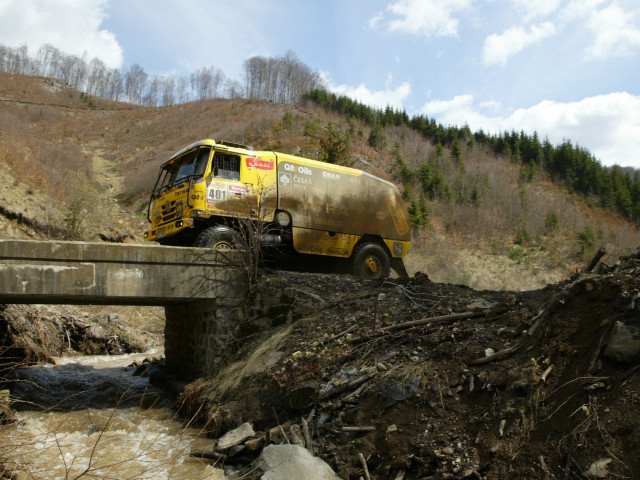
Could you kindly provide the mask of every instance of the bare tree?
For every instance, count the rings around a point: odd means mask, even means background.
[[[189,82],[187,78],[183,77],[180,77],[177,82],[176,92],[177,102],[180,103],[186,103],[191,101],[190,92],[188,86]]]
[[[175,77],[171,76],[165,76],[161,78],[160,92],[161,98],[161,106],[168,106],[173,105],[176,101],[176,81]]]
[[[138,64],[133,64],[126,73],[124,78],[125,88],[125,94],[129,102],[136,104],[142,104],[144,90],[145,88],[148,76]]]
[[[101,60],[94,58],[90,63],[88,70],[86,90],[91,95],[102,97],[106,96],[107,67]]]
[[[251,57],[244,62],[245,94],[248,98],[255,98],[269,100],[276,102],[294,104],[299,102],[305,92],[322,86],[318,72],[312,70],[298,59],[294,53],[290,51],[281,57],[267,58],[261,56]]]

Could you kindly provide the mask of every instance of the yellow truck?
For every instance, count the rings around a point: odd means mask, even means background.
[[[217,249],[247,248],[246,224],[262,227],[251,229],[262,243],[290,247],[299,254],[314,255],[350,259],[352,272],[361,277],[375,279],[389,277],[391,267],[399,276],[407,276],[402,259],[408,254],[411,237],[409,217],[397,187],[389,182],[360,170],[271,151],[255,151],[247,146],[207,139],[195,143],[179,151],[162,165],[149,202],[148,215],[151,227],[144,235],[145,239],[171,245],[206,247]]]

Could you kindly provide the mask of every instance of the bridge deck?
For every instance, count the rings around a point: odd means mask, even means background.
[[[241,280],[242,260],[239,252],[223,252],[197,248],[164,247],[153,245],[143,245],[79,242],[15,240],[0,240],[0,303],[35,303],[151,305],[165,305],[194,302],[222,297],[226,298],[243,296],[244,288]]]

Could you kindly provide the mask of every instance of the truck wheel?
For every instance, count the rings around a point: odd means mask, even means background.
[[[385,250],[380,245],[373,243],[365,243],[356,247],[353,256],[353,270],[355,275],[367,279],[379,279],[388,278],[390,271],[390,260]]]
[[[236,231],[226,226],[218,225],[204,229],[195,239],[193,246],[198,247],[211,248],[215,250],[225,250],[244,249],[245,247],[244,241],[241,235]]]

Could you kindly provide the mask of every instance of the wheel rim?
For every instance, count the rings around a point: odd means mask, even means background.
[[[364,265],[364,271],[367,276],[371,278],[376,278],[380,276],[382,269],[382,265],[380,259],[374,255],[370,255],[365,258]]]
[[[234,246],[231,242],[227,241],[218,241],[218,242],[214,244],[213,249],[216,250],[233,250]]]

